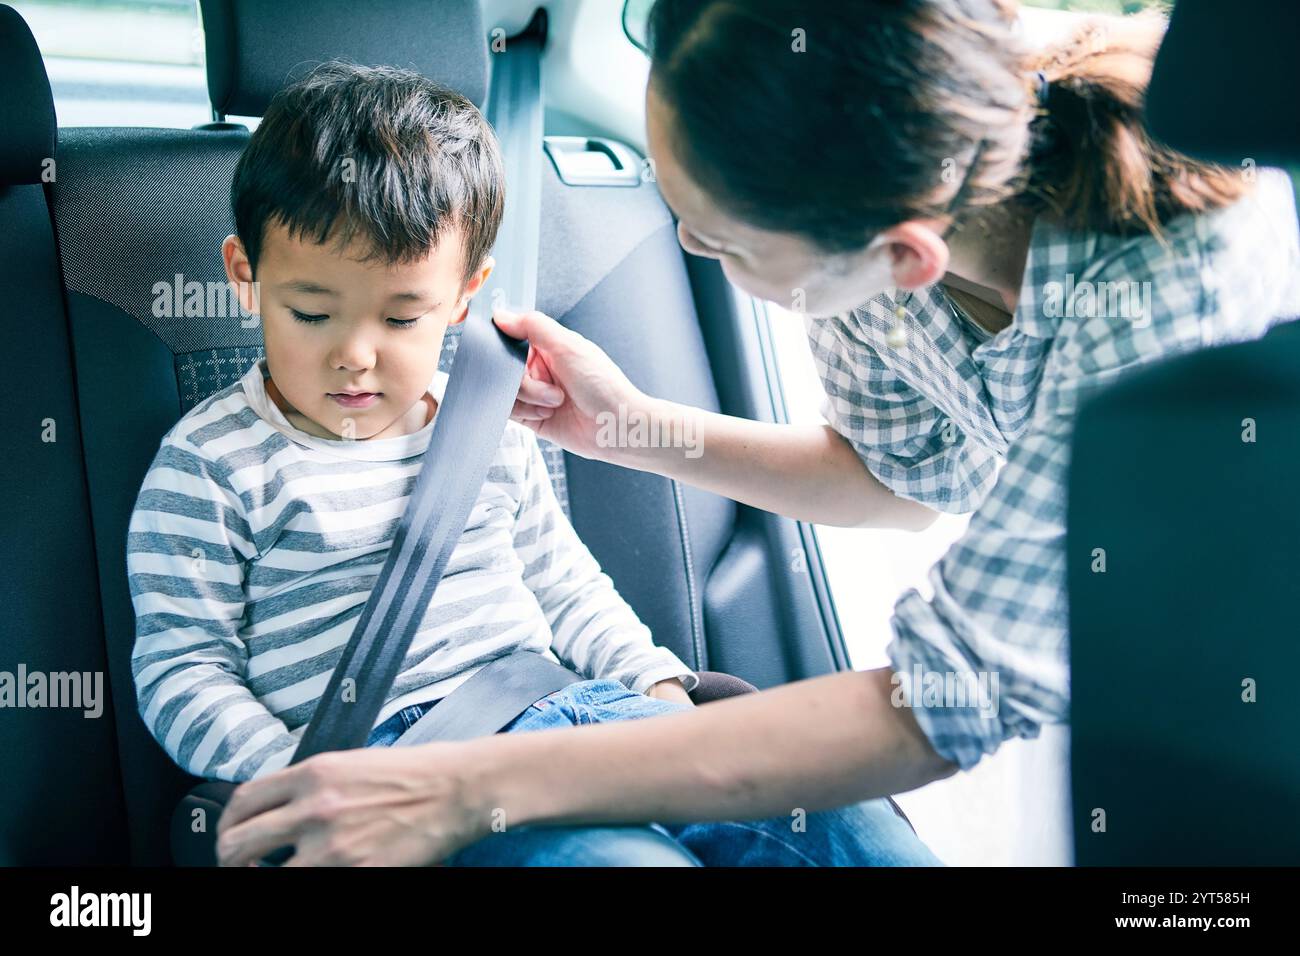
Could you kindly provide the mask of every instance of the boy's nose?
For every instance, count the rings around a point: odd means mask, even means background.
[[[337,344],[330,357],[330,366],[340,372],[357,373],[369,370],[375,365],[376,349],[362,336],[354,336]]]

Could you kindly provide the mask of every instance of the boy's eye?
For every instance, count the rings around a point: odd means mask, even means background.
[[[314,324],[326,320],[329,316],[325,314],[310,314],[301,312],[298,310],[290,308],[289,310],[296,320],[310,324]],[[414,325],[418,321],[419,317],[408,319],[399,319],[390,317],[386,320],[391,323],[394,327],[403,328],[408,328]]]

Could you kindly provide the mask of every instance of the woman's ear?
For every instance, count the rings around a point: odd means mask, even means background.
[[[260,314],[260,306],[257,285],[253,278],[253,271],[241,241],[234,235],[230,235],[225,238],[222,247],[223,260],[228,281],[236,289],[241,307],[249,314]]]
[[[935,283],[946,273],[949,259],[949,251],[946,243],[930,224],[920,221],[908,221],[895,226],[878,235],[876,241],[886,246],[894,286],[905,289],[916,289]]]
[[[483,287],[494,268],[495,262],[493,257],[487,256],[466,285],[458,304],[456,316],[448,323],[454,325],[464,321],[467,316],[470,301]]]

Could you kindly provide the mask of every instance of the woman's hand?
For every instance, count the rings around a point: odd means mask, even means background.
[[[525,374],[511,418],[532,429],[536,434],[584,458],[610,461],[617,448],[599,443],[603,413],[614,416],[642,409],[651,401],[635,387],[601,348],[540,312],[515,313],[500,309],[494,313],[494,321],[504,333],[530,342]]]
[[[294,846],[295,853],[285,866],[358,865],[406,866],[440,863],[461,848],[483,837],[490,831],[491,813],[471,806],[466,785],[458,773],[457,743],[435,743],[412,747],[371,748],[319,754],[290,767],[246,783],[235,790],[219,821],[217,851],[221,866],[248,866],[282,846]]]
[[[633,385],[600,347],[537,311],[520,314],[497,310],[493,319],[505,334],[530,341],[526,370],[511,417],[574,454],[663,476],[765,510],[803,521],[841,526],[922,529],[934,521],[938,512],[895,494],[871,474],[850,443],[827,424],[781,424],[748,420],[648,396]],[[545,392],[558,385],[560,397],[549,404]],[[639,424],[650,426],[649,434],[634,439]]]

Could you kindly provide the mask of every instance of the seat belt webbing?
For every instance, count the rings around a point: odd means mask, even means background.
[[[526,33],[508,40],[504,51],[495,54],[488,114],[501,142],[507,177],[507,202],[494,251],[498,262],[488,287],[475,297],[464,327],[422,467],[379,578],[291,762],[296,763],[323,751],[363,747],[428,607],[450,555],[462,533],[508,421],[522,377],[527,346],[498,331],[489,314],[502,297],[515,308],[531,309],[535,303],[540,215],[540,175],[543,150],[540,59],[545,19],[534,18]]]

